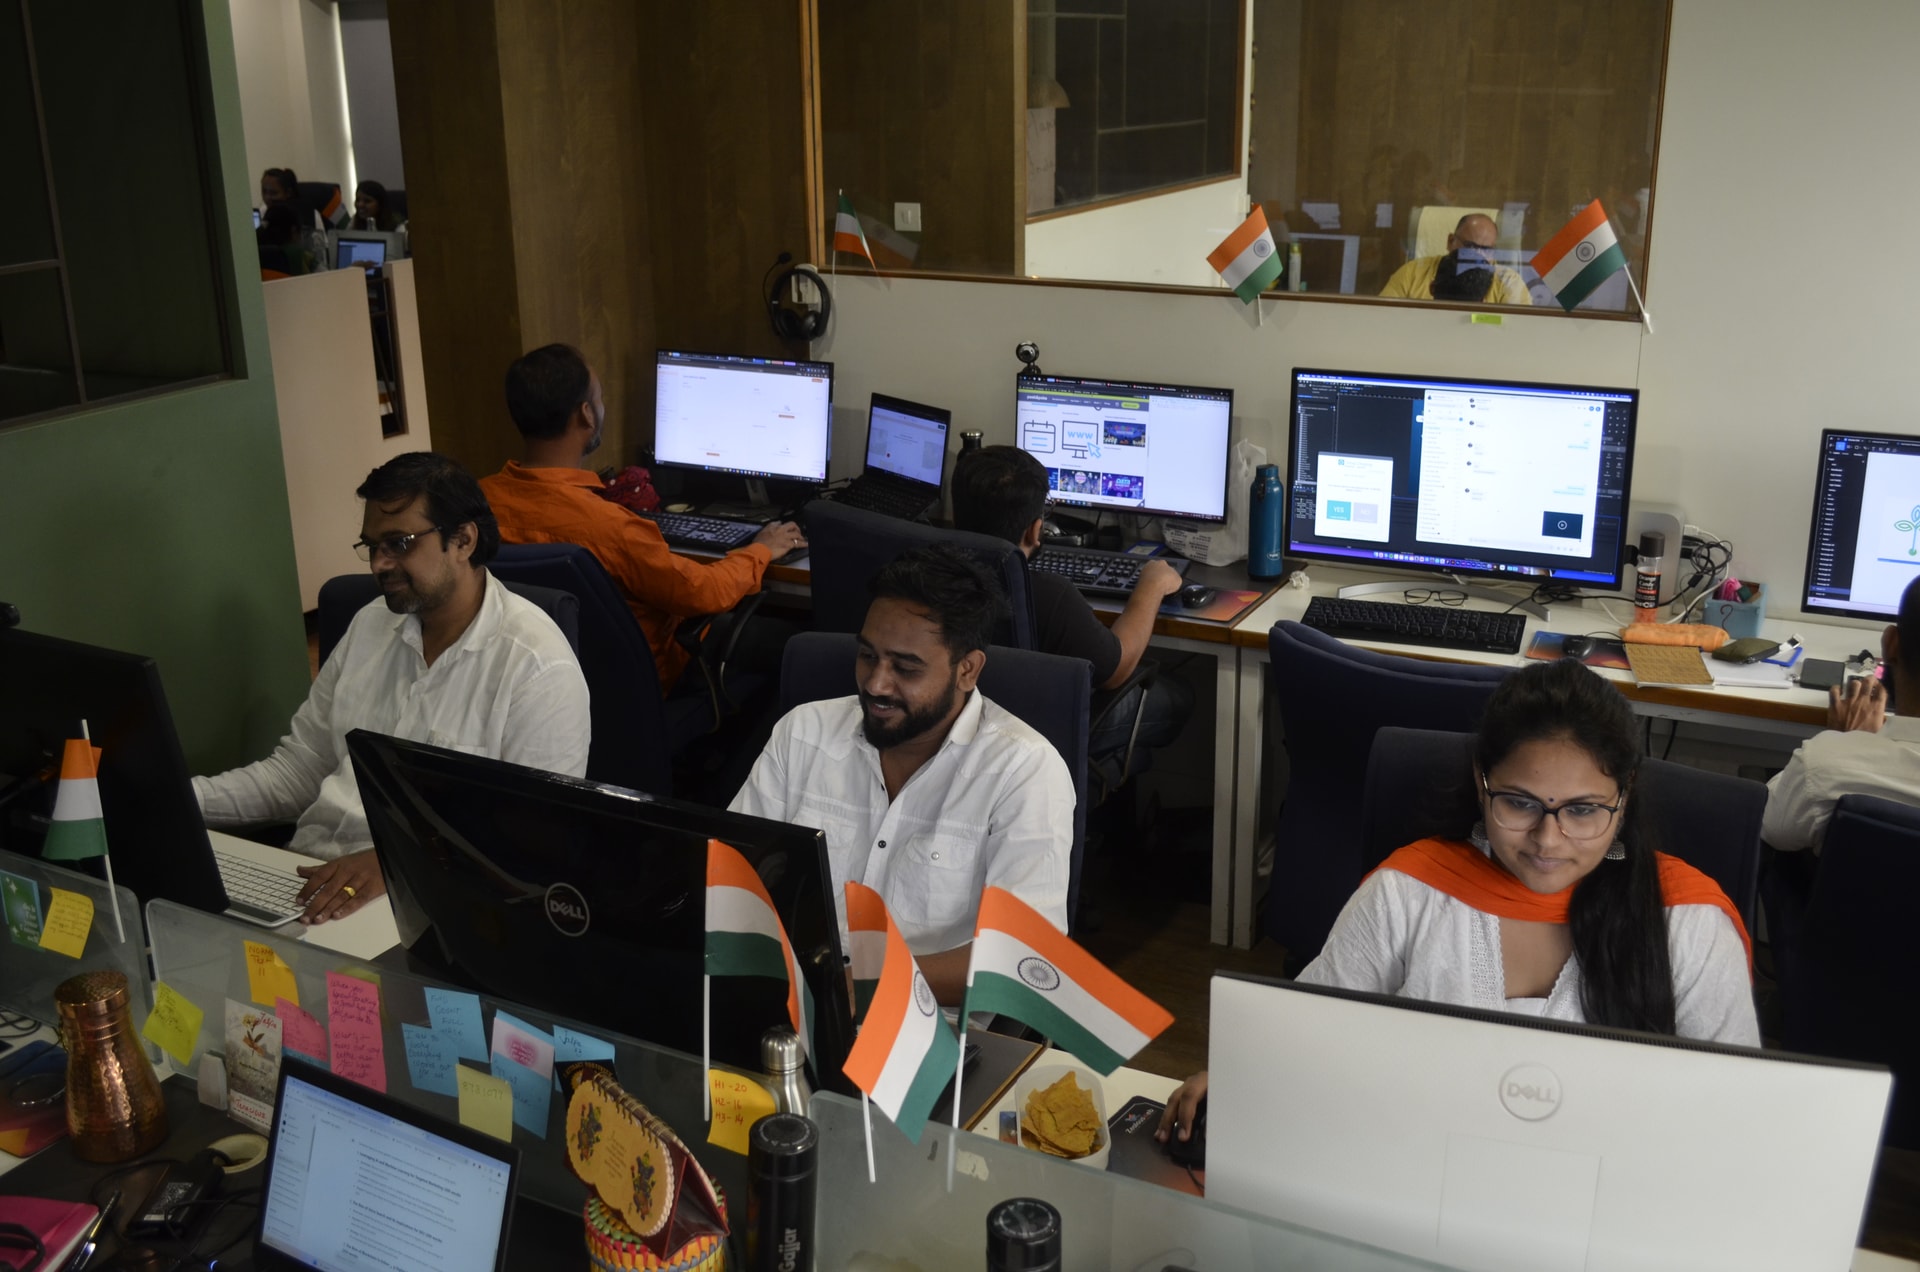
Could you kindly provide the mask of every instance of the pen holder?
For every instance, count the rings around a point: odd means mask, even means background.
[[[1765,617],[1766,588],[1764,584],[1753,583],[1751,598],[1744,602],[1709,599],[1700,605],[1701,620],[1726,629],[1731,638],[1758,637]]]

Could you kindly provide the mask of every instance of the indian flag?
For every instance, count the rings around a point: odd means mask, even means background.
[[[1207,257],[1208,262],[1245,303],[1251,303],[1281,276],[1283,265],[1262,209],[1257,204],[1245,221]]]
[[[877,267],[860,221],[850,200],[841,192],[838,197],[838,209],[835,221],[833,251],[845,252],[861,256]]]
[[[863,1020],[880,982],[888,950],[888,935],[893,929],[892,921],[879,897],[868,888],[850,882],[846,885],[848,898],[847,917],[849,969],[852,983],[855,1023]],[[873,896],[873,903],[857,908],[852,904],[855,887]]]
[[[105,855],[107,847],[98,783],[98,762],[100,751],[84,739],[68,739],[65,744],[60,777],[51,824],[42,849],[43,858],[49,860],[81,860]]]
[[[845,1062],[844,1073],[916,1144],[941,1092],[958,1070],[959,1042],[945,1019],[931,989],[877,892],[857,882],[845,884],[849,928],[854,936],[856,981],[860,976],[860,933],[878,933],[884,945],[870,1008]]]
[[[1626,265],[1626,259],[1600,202],[1596,199],[1580,212],[1536,253],[1530,263],[1565,310],[1572,310],[1603,282]]]
[[[1045,1033],[1058,1046],[1104,1076],[1117,1069],[1174,1021],[1172,1015],[1120,979],[1029,906],[1005,890],[989,886],[983,893],[970,959],[965,1013],[984,1010],[1006,1014]]]
[[[744,975],[786,979],[788,983],[788,1010],[791,1024],[804,1052],[810,1054],[811,997],[778,914],[760,878],[749,862],[736,850],[717,840],[709,840],[707,862],[705,971],[709,976]]]

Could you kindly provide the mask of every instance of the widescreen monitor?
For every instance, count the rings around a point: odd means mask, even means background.
[[[1820,442],[1802,605],[1809,613],[1884,620],[1896,617],[1906,586],[1920,575],[1920,436],[1825,429]]]
[[[655,461],[662,465],[758,479],[780,479],[825,484],[830,456],[832,363],[660,350],[656,356]]]
[[[1016,439],[1019,446],[1047,468],[1051,502],[1060,505],[1202,521],[1225,520],[1232,390],[1059,376],[1022,375],[1016,378]]]
[[[755,866],[780,914],[814,995],[816,1073],[844,1092],[841,1066],[851,1042],[852,1015],[825,841],[820,832],[357,730],[348,734],[348,746],[403,947],[429,971],[510,1000],[697,1056],[701,1050],[706,858],[709,838],[730,844]],[[764,1029],[788,1021],[785,981],[732,975],[711,984],[712,1056],[757,1072]]]
[[[1620,587],[1638,402],[1638,390],[1444,377],[1298,369],[1293,373],[1286,553],[1312,560],[1606,590]]]

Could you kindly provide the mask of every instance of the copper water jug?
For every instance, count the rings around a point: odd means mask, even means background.
[[[76,1155],[86,1161],[106,1163],[126,1161],[157,1147],[168,1135],[168,1118],[160,1085],[130,1018],[130,992],[123,972],[100,970],[71,977],[55,990],[61,1040],[68,1054],[66,1093],[67,1126]]]

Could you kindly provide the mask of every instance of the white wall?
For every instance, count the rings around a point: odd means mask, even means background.
[[[1619,321],[1509,313],[1500,326],[1470,326],[1466,314],[1334,301],[1266,300],[1264,325],[1234,299],[1010,284],[976,284],[840,276],[832,331],[815,349],[836,362],[836,399],[855,407],[874,389],[954,408],[956,430],[979,427],[990,441],[1012,440],[1013,343],[1036,339],[1050,372],[1131,375],[1233,387],[1236,410],[1275,456],[1284,452],[1289,372],[1296,366],[1423,371],[1639,386],[1643,390],[1634,498],[1682,505],[1690,521],[1735,541],[1735,573],[1771,584],[1779,614],[1801,590],[1818,431],[1825,426],[1890,426],[1916,433],[1909,372],[1920,329],[1901,271],[1902,253],[1874,227],[1897,227],[1920,201],[1920,165],[1911,164],[1911,121],[1920,115],[1920,78],[1911,74],[1911,52],[1920,46],[1920,5],[1906,0],[1833,0],[1813,23],[1800,0],[1675,0],[1653,218],[1649,301],[1656,333]]]
[[[230,0],[246,151],[256,203],[259,174],[269,167],[291,167],[302,180],[340,183],[345,198],[351,200],[354,172],[336,13],[332,0]]]
[[[377,180],[392,190],[406,188],[398,123],[395,81],[389,29],[384,4],[353,3],[340,5],[340,30],[356,169],[359,180]]]
[[[1026,272],[1033,277],[1119,281],[1186,286],[1224,286],[1205,259],[1248,215],[1245,172],[1238,178],[1028,223],[1025,229]]]

